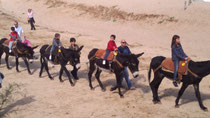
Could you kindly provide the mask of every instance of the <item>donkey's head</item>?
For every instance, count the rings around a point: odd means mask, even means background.
[[[36,47],[28,47],[26,54],[26,56],[28,59],[30,63],[32,63],[34,58],[35,58],[34,53],[34,49],[38,47],[39,46],[34,46]]]
[[[138,58],[144,54],[144,51],[143,53],[137,54],[131,54],[127,56],[127,58],[126,63],[125,61],[126,67],[127,65],[130,70],[134,78],[138,77],[139,75],[139,71],[138,73],[139,69],[138,66],[139,68],[139,62]]]
[[[34,49],[38,47],[39,46],[31,47],[30,47],[18,41],[17,43],[17,47],[18,53],[19,53],[26,56],[26,57],[29,61],[31,64],[33,62],[34,56]]]
[[[76,67],[78,70],[81,66],[80,61],[80,56],[81,52],[80,52],[84,46],[82,46],[77,50],[75,51],[71,50],[70,56],[69,60],[71,65],[73,66],[77,66]]]

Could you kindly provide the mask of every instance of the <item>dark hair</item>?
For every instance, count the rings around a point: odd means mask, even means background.
[[[11,30],[14,31],[15,31],[15,27],[11,27]]]
[[[60,36],[60,34],[58,33],[56,33],[55,36],[56,37]]]
[[[113,34],[109,37],[112,37],[114,39],[117,37]]]
[[[181,37],[177,35],[175,35],[172,37],[171,48],[175,43],[176,45],[176,39],[179,39]]]
[[[70,37],[70,42],[76,42],[76,39],[72,37],[71,39]]]

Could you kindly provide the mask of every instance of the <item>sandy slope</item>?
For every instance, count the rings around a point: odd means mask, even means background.
[[[133,0],[132,4],[129,0],[122,1],[118,0],[107,1],[103,0],[88,0],[84,1],[80,0],[64,0],[60,3],[56,0],[13,0],[13,2],[6,0],[1,0],[0,5],[0,37],[8,37],[9,29],[11,27],[13,19],[17,19],[25,31],[28,38],[32,41],[34,45],[41,45],[46,43],[50,43],[55,32],[60,32],[62,36],[62,41],[67,47],[69,38],[75,36],[79,45],[86,45],[82,52],[81,60],[83,65],[79,73],[80,80],[77,82],[75,87],[70,86],[68,80],[63,83],[59,83],[58,78],[59,65],[50,70],[56,80],[53,81],[49,80],[45,72],[42,78],[38,78],[39,68],[40,67],[39,60],[30,65],[33,73],[33,75],[28,74],[22,61],[20,63],[21,74],[16,72],[14,66],[14,58],[10,56],[10,65],[13,66],[12,70],[6,70],[4,59],[3,63],[0,67],[0,71],[4,73],[6,77],[4,81],[4,87],[9,83],[16,82],[24,85],[22,88],[26,95],[26,97],[22,99],[11,107],[7,108],[8,112],[15,110],[18,112],[9,114],[10,117],[21,118],[33,118],[38,117],[42,118],[75,117],[115,117],[119,118],[136,117],[199,117],[209,117],[210,113],[201,111],[199,107],[192,87],[188,88],[181,100],[181,107],[178,109],[174,108],[174,102],[178,89],[173,87],[170,80],[165,79],[160,87],[159,93],[162,101],[162,105],[153,105],[152,100],[152,94],[146,80],[147,76],[147,71],[150,59],[157,55],[170,56],[170,42],[173,34],[179,34],[183,38],[182,43],[186,52],[192,59],[197,61],[202,60],[208,60],[210,57],[208,53],[210,42],[209,43],[210,15],[210,5],[199,2],[194,3],[188,7],[186,11],[183,10],[183,4],[184,0],[159,0],[157,3],[157,0]],[[102,74],[101,79],[106,87],[107,91],[103,92],[99,88],[97,81],[94,81],[95,91],[91,91],[88,86],[87,75],[87,66],[84,64],[87,60],[87,54],[93,47],[104,48],[110,34],[117,34],[117,45],[121,39],[126,39],[130,45],[132,52],[137,53],[144,51],[145,55],[140,60],[140,77],[136,79],[131,79],[137,89],[134,91],[126,91],[124,88],[125,95],[125,99],[120,99],[116,91],[112,92],[109,91],[110,87],[115,85],[115,77],[106,73]],[[126,20],[118,18],[111,18],[103,16],[98,16],[99,13],[92,13],[99,8],[93,5],[103,5],[104,9],[117,5],[118,12],[114,10],[115,16],[126,13],[164,15],[164,18],[161,17],[136,20]],[[201,93],[205,106],[210,107],[210,96],[209,92],[210,88],[208,75],[201,83]],[[26,11],[29,7],[35,10],[35,19],[38,26],[36,31],[30,31],[29,25],[26,22]],[[158,24],[161,20],[169,17],[174,17],[179,22],[165,22]],[[70,71],[73,67],[68,66]],[[36,53],[38,56],[38,48]]]

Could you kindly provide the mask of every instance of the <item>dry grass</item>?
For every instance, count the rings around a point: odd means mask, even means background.
[[[178,20],[173,17],[161,14],[136,14],[131,12],[131,13],[121,10],[116,6],[108,7],[103,6],[99,5],[95,6],[88,6],[84,4],[82,4],[72,3],[68,4],[60,0],[48,0],[44,3],[49,6],[47,7],[50,8],[55,8],[59,7],[70,8],[72,12],[72,9],[80,12],[79,16],[85,15],[89,15],[95,18],[99,18],[105,20],[113,20],[114,23],[116,20],[131,21],[150,21],[150,22],[154,21],[159,24],[163,23],[164,22],[178,22]],[[37,1],[39,0],[35,0]]]

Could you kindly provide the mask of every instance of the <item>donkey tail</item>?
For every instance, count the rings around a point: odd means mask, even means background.
[[[151,78],[151,74],[152,68],[150,63],[150,65],[148,75],[148,81],[150,85]]]

